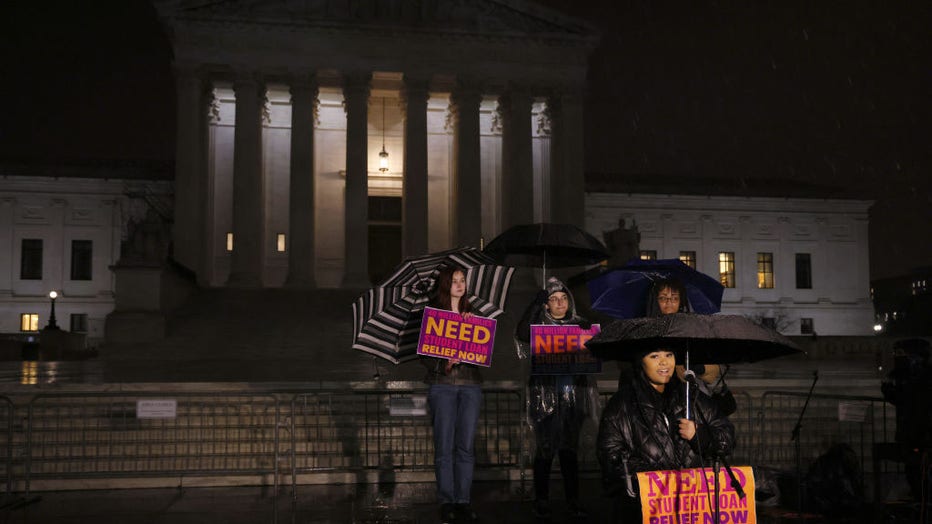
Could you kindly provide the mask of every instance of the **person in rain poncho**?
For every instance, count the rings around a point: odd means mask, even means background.
[[[573,517],[585,517],[586,513],[579,503],[578,458],[578,447],[582,425],[588,416],[597,421],[598,397],[595,381],[587,375],[541,375],[531,374],[528,381],[527,411],[529,422],[534,432],[536,445],[533,467],[535,498],[534,511],[537,518],[546,519],[551,517],[549,481],[554,455],[558,456],[564,483],[565,495],[569,511]],[[534,324],[557,324],[578,325],[584,329],[590,329],[591,323],[577,314],[573,298],[567,287],[557,278],[551,277],[532,303],[527,308],[518,324],[515,335],[519,349],[526,356],[530,341],[530,326]]]

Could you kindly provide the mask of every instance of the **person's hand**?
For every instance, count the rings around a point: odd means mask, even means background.
[[[463,313],[462,316],[464,320],[468,320],[471,316],[473,316],[471,312],[465,312],[467,313]]]
[[[458,359],[448,359],[446,364],[444,368],[444,374],[447,375],[451,372],[454,366],[460,362],[460,360]]]
[[[679,433],[682,438],[688,441],[692,440],[696,434],[696,425],[694,421],[684,418],[679,420]]]

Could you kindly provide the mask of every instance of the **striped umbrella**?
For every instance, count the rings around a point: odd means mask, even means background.
[[[354,323],[353,348],[384,358],[396,364],[416,358],[416,350],[424,307],[428,305],[434,289],[436,279],[440,269],[449,265],[455,265],[466,269],[467,297],[472,305],[474,314],[485,317],[494,318],[502,314],[514,268],[500,265],[476,248],[466,247],[406,259],[383,282],[361,294],[353,305]]]

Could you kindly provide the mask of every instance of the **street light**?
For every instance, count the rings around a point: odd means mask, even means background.
[[[55,308],[55,301],[59,294],[54,290],[49,292],[49,297],[51,301],[51,308],[49,320],[48,324],[45,329],[48,330],[58,330],[59,328],[56,323]]]

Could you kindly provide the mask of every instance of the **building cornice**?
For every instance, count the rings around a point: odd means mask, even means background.
[[[391,38],[423,36],[506,42],[535,42],[544,44],[594,47],[599,38],[599,32],[593,25],[538,4],[521,0],[479,0],[467,3],[438,0],[413,7],[405,2],[397,3],[379,2],[367,7],[344,0],[303,0],[299,2],[253,0],[249,1],[155,0],[155,4],[160,16],[172,27],[181,22],[253,30],[342,33],[364,36],[383,34]]]
[[[138,180],[171,180],[174,176],[174,171],[172,163],[167,161],[149,160],[100,159],[78,160],[47,161],[21,159],[23,160],[0,160],[0,177],[39,177],[105,179]]]
[[[740,196],[689,195],[662,193],[587,193],[586,198],[587,208],[593,209],[603,207],[615,208],[620,206],[644,209],[655,209],[659,212],[671,210],[681,211],[726,211],[734,213],[741,212],[770,212],[777,215],[793,212],[801,212],[823,214],[866,214],[874,201],[870,200],[831,198],[762,197]]]

